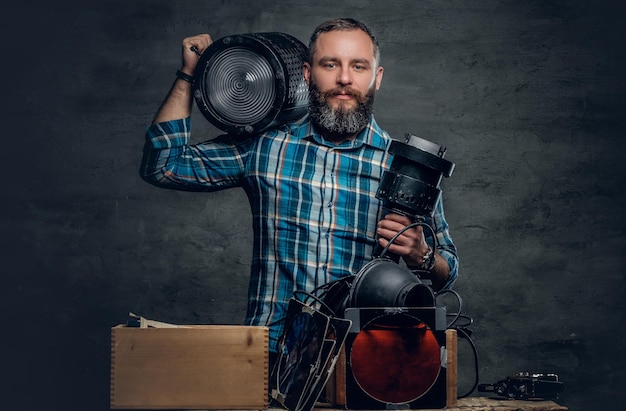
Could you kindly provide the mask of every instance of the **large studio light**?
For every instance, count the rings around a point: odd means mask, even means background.
[[[442,408],[446,405],[445,388],[446,373],[442,361],[445,345],[445,308],[437,306],[432,288],[424,283],[414,273],[384,256],[370,261],[352,278],[343,318],[350,320],[352,325],[346,341],[346,408],[351,409],[384,409],[406,407],[411,409],[430,408]]]
[[[303,64],[307,57],[307,47],[294,37],[283,33],[271,32],[267,33],[252,33],[228,36],[215,41],[202,53],[194,74],[193,84],[195,101],[201,112],[213,125],[231,134],[247,134],[258,133],[286,122],[297,119],[307,113],[308,103],[308,88],[303,77]]]
[[[363,392],[362,398],[349,398],[350,407],[381,408],[370,400],[374,400],[382,404],[408,404],[421,398],[431,390],[442,372],[440,344],[434,332],[420,319],[408,311],[392,314],[380,312],[365,324],[354,338],[349,349],[349,365],[352,379]]]

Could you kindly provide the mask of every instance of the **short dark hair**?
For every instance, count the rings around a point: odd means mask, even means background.
[[[347,31],[352,30],[362,30],[369,36],[373,44],[375,61],[377,65],[380,63],[380,52],[378,40],[369,27],[364,23],[352,18],[339,18],[327,21],[318,25],[310,37],[309,46],[309,64],[313,64],[313,56],[315,52],[316,42],[321,34],[327,32],[339,30],[343,30]]]

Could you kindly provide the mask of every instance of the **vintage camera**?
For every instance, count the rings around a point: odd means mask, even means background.
[[[545,374],[524,372],[515,374],[493,384],[482,384],[478,386],[478,392],[494,392],[497,396],[512,399],[530,400],[531,399],[553,399],[558,398],[558,394],[564,391],[564,384],[559,379],[557,374]]]

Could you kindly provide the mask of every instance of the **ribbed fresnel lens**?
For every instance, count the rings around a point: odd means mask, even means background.
[[[257,133],[301,117],[307,112],[308,102],[308,89],[303,77],[302,67],[307,55],[307,47],[294,37],[281,33],[251,33],[225,37],[215,42],[202,54],[194,75],[194,96],[198,106],[206,118],[218,128],[233,134],[244,134]]]

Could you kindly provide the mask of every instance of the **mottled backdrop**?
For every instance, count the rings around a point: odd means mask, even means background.
[[[379,124],[398,139],[409,132],[448,147],[447,158],[456,164],[454,175],[443,183],[447,215],[462,261],[457,289],[464,301],[464,312],[475,319],[472,337],[478,348],[481,382],[492,382],[518,371],[557,372],[568,386],[560,402],[574,410],[617,410],[624,403],[625,359],[622,331],[625,324],[624,118],[626,87],[625,9],[618,1],[565,0],[347,1],[87,1],[77,4],[23,0],[5,10],[2,28],[3,72],[2,146],[3,192],[1,229],[3,326],[3,408],[19,410],[107,410],[109,406],[109,361],[110,327],[125,321],[129,310],[157,320],[181,323],[238,324],[243,320],[251,249],[251,221],[248,204],[241,189],[209,194],[168,191],[145,184],[138,175],[144,131],[168,89],[180,64],[180,42],[185,36],[208,31],[214,38],[247,32],[282,31],[305,41],[318,23],[331,17],[350,16],[366,20],[380,37],[385,74],[375,111]],[[471,387],[473,372],[469,348],[461,341],[461,392]],[[194,141],[206,139],[218,133],[196,110]]]

